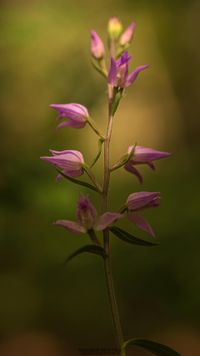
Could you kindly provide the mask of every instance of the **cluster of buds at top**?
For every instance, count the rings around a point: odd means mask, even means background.
[[[114,116],[115,112],[122,97],[123,91],[134,83],[139,73],[148,68],[148,64],[137,66],[133,71],[129,73],[129,66],[131,61],[131,57],[127,50],[133,38],[135,27],[134,21],[124,30],[121,22],[118,18],[114,17],[109,20],[108,27],[110,58],[109,56],[108,62],[109,68],[107,68],[105,57],[106,53],[104,44],[101,38],[95,31],[91,31],[91,41],[90,50],[94,66],[102,74],[106,77],[108,89],[108,97],[111,108],[110,114]],[[57,121],[59,121],[58,128],[71,127],[77,129],[82,129],[88,124],[99,137],[99,148],[96,156],[91,164],[86,164],[83,154],[79,151],[73,149],[60,151],[54,150],[50,150],[51,156],[42,156],[41,159],[56,167],[58,173],[57,180],[65,177],[78,184],[84,185],[95,190],[101,194],[104,194],[104,190],[100,185],[91,169],[100,157],[103,144],[106,139],[99,131],[88,110],[85,106],[75,103],[69,103],[65,104],[52,104],[49,106],[58,112]],[[123,208],[118,212],[105,212],[98,216],[95,208],[88,197],[82,196],[78,202],[77,211],[77,221],[59,220],[55,224],[62,226],[72,232],[79,233],[88,233],[94,237],[91,231],[100,231],[105,229],[123,217],[128,217],[137,227],[153,236],[155,235],[153,230],[146,220],[136,213],[140,210],[159,206],[160,196],[159,192],[138,192],[130,194]],[[155,170],[154,161],[168,157],[169,153],[137,145],[130,145],[127,149],[127,153],[121,157],[117,163],[113,166],[108,168],[110,173],[121,167],[136,176],[142,184],[143,178],[136,166],[147,164],[151,169]],[[84,174],[85,172],[93,184],[76,179]]]

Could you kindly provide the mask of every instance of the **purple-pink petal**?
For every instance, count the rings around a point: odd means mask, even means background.
[[[117,77],[117,65],[115,60],[112,56],[111,58],[110,69],[108,75],[108,83],[114,86],[116,85]]]
[[[139,172],[134,166],[130,160],[129,162],[127,162],[124,166],[125,170],[126,170],[131,173],[135,175],[138,179],[140,183],[143,183],[143,178],[141,174]]]
[[[147,220],[140,216],[132,212],[129,212],[128,215],[128,219],[134,223],[138,228],[146,232],[153,237],[155,237],[155,233],[151,226],[150,225]]]
[[[164,158],[166,158],[170,156],[170,154],[169,152],[159,151],[151,148],[140,146],[136,146],[134,150],[134,153],[130,160],[134,161],[136,163],[145,163],[150,162]],[[130,146],[128,150],[128,153],[130,153],[133,147],[134,146]]]
[[[128,77],[126,83],[126,87],[129,87],[136,79],[139,73],[149,67],[149,65],[141,65],[143,66],[138,66]]]
[[[85,124],[86,126],[86,121],[80,122],[69,119],[68,121],[64,121],[62,122],[58,125],[57,126],[58,130],[59,128],[68,127],[72,127],[78,129],[84,128]]]
[[[116,221],[123,217],[123,215],[119,213],[106,212],[99,217],[95,226],[95,230],[100,231],[104,230],[105,229]]]
[[[124,64],[128,64],[128,63],[131,59],[132,58],[128,53],[128,51],[125,51],[121,56],[116,62],[117,63],[117,67],[123,66]]]
[[[73,233],[86,233],[86,229],[82,226],[76,222],[68,220],[57,220],[54,224],[62,227]]]

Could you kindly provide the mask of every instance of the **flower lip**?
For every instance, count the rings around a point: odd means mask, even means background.
[[[96,221],[97,215],[96,209],[87,196],[81,196],[78,202],[77,207],[77,219],[80,225],[84,226],[87,229],[85,230],[90,230],[94,226]]]

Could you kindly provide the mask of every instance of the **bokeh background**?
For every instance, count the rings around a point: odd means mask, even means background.
[[[86,237],[73,235],[51,225],[56,219],[74,217],[77,199],[84,190],[66,181],[56,184],[54,168],[39,160],[39,156],[48,154],[48,149],[78,149],[83,151],[88,163],[95,154],[97,145],[96,137],[88,127],[83,130],[65,129],[56,131],[55,114],[49,107],[50,103],[78,102],[88,107],[99,127],[104,130],[106,122],[106,83],[91,66],[89,47],[90,30],[95,28],[106,42],[107,21],[110,16],[119,16],[126,27],[133,19],[138,24],[130,52],[134,56],[132,66],[149,63],[150,69],[141,74],[122,102],[115,119],[112,143],[112,162],[127,150],[127,146],[136,142],[142,145],[173,152],[171,159],[158,162],[155,173],[144,167],[141,171],[145,177],[144,186],[140,186],[134,177],[122,170],[112,176],[110,209],[115,209],[123,203],[129,193],[140,190],[161,191],[162,203],[160,208],[145,213],[155,228],[160,245],[154,248],[145,248],[126,245],[112,236],[112,258],[115,284],[126,337],[145,337],[169,344],[186,356],[196,356],[200,354],[200,247],[199,224],[199,154],[200,142],[199,125],[200,53],[199,40],[200,2],[196,0],[153,0],[94,1],[44,0],[15,1],[7,0],[1,2],[1,74],[0,90],[1,94],[0,149],[1,160],[0,245],[0,315],[1,355],[36,355],[62,355],[61,341],[69,340],[75,347],[107,347],[115,345],[102,263],[97,257],[83,255],[64,267],[63,262],[67,255],[90,240]],[[140,236],[145,237],[128,223],[127,228]],[[102,162],[98,162],[96,172],[101,175]],[[90,196],[95,201],[95,193]]]

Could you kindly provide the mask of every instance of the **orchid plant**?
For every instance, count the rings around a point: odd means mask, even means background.
[[[179,355],[177,352],[166,346],[156,342],[142,339],[134,339],[126,340],[122,328],[115,292],[112,274],[110,251],[110,233],[127,243],[143,246],[153,246],[157,244],[155,240],[150,239],[155,238],[155,233],[149,222],[139,213],[145,209],[158,207],[160,202],[160,192],[132,192],[117,211],[110,212],[108,207],[110,179],[112,172],[121,168],[137,177],[140,184],[144,180],[137,167],[143,164],[148,165],[151,169],[155,169],[154,161],[168,157],[169,153],[137,145],[132,145],[127,148],[127,152],[113,165],[110,164],[110,144],[113,124],[116,112],[127,88],[133,84],[140,72],[146,70],[149,66],[145,64],[137,67],[129,74],[129,65],[132,59],[127,50],[133,38],[135,29],[134,21],[124,31],[119,18],[113,17],[108,21],[109,57],[106,62],[105,46],[99,35],[95,31],[91,31],[91,51],[92,63],[95,69],[106,79],[108,103],[108,116],[107,129],[105,134],[100,133],[88,110],[85,106],[76,103],[60,104],[53,104],[49,106],[57,111],[58,128],[63,128],[69,126],[76,129],[82,129],[88,124],[98,137],[98,145],[99,149],[91,164],[87,164],[82,153],[76,150],[64,150],[60,151],[50,150],[51,155],[40,158],[56,167],[58,180],[66,178],[73,183],[81,185],[96,192],[101,200],[101,213],[99,214],[88,196],[81,195],[77,204],[76,221],[62,219],[54,223],[74,234],[88,234],[92,242],[80,248],[68,257],[67,262],[76,256],[86,252],[101,256],[104,262],[108,296],[110,304],[116,338],[116,343],[121,356],[125,356],[128,347],[135,346],[141,347],[157,355]],[[118,222],[122,219],[129,219],[139,229],[150,235],[149,239],[142,239],[137,237],[118,226]],[[104,150],[103,185],[99,183],[93,169],[100,156]],[[87,175],[87,180],[77,179],[83,175]],[[104,239],[99,238],[98,232],[102,233]]]

